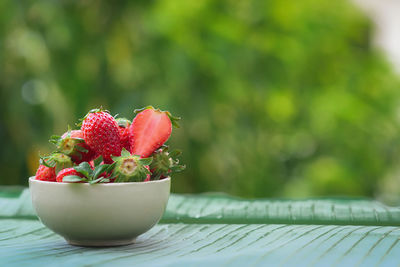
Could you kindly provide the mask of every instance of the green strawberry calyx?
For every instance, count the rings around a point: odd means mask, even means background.
[[[118,124],[118,126],[125,128],[129,127],[129,126],[131,123],[132,122],[125,118],[116,118],[116,120]]]
[[[39,155],[40,161],[39,159],[39,164],[51,168],[56,168],[56,172],[57,172],[62,169],[72,167],[73,164],[71,158],[67,155],[63,153],[58,152],[54,152],[49,155],[43,157]]]
[[[75,153],[78,151],[83,153],[87,153],[88,151],[87,149],[77,144],[81,144],[85,142],[83,138],[71,137],[72,130],[68,126],[68,130],[66,134],[62,136],[54,135],[51,136],[49,142],[55,144],[57,148],[57,152],[58,151],[67,155],[71,155],[75,154],[80,155],[80,153]]]
[[[149,166],[152,161],[152,157],[146,158],[142,158],[137,155],[131,155],[124,147],[121,152],[121,156],[117,157],[112,156],[115,166],[113,173],[116,177],[115,182],[135,182],[144,181],[147,177],[147,176],[151,174],[149,170]]]
[[[182,172],[187,166],[179,164],[179,159],[175,159],[182,153],[178,150],[174,150],[170,152],[168,151],[169,147],[165,145],[153,153],[152,158],[153,156],[153,160],[150,165],[150,169],[152,173],[151,180],[159,180],[160,178],[169,176],[174,173]]]

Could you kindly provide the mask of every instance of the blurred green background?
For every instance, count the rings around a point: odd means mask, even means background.
[[[101,106],[131,119],[135,108],[152,105],[184,117],[180,129],[175,129],[169,145],[183,150],[182,161],[188,166],[186,171],[173,177],[173,192],[222,191],[243,197],[300,197],[330,195],[370,196],[396,203],[400,197],[400,126],[400,81],[381,52],[371,45],[372,25],[366,16],[348,1],[289,0],[262,0],[186,1],[170,0],[148,1],[7,1],[0,1],[0,154],[1,184],[27,184],[27,177],[34,174],[38,165],[38,153],[45,154],[54,149],[48,141],[50,134],[61,134],[92,108]]]

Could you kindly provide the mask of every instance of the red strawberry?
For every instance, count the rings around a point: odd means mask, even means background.
[[[145,167],[149,172],[147,175],[145,180],[143,181],[147,182],[145,181],[150,181],[151,177],[150,167],[149,166],[145,166]]]
[[[81,129],[83,133],[85,142],[89,145],[90,148],[94,150],[97,154],[102,155],[105,163],[112,163],[111,155],[115,156],[119,156],[121,153],[121,144],[119,131],[117,121],[107,112],[96,109],[90,111],[85,117],[82,123]]]
[[[82,131],[80,130],[69,130],[61,136],[51,136],[50,142],[56,144],[58,151],[59,151],[71,157],[72,161],[77,164],[79,164],[84,161],[90,161],[96,157],[96,154],[94,150],[90,149],[90,147],[85,143]]]
[[[37,170],[35,177],[36,180],[47,181],[55,182],[56,180],[56,176],[55,167],[48,167],[44,165],[40,165],[38,169]]]
[[[116,120],[118,124],[119,128],[120,137],[121,141],[121,146],[126,149],[126,150],[131,151],[130,147],[129,132],[129,128],[130,124],[131,124],[129,120],[125,118],[117,118]]]
[[[63,182],[63,178],[66,176],[72,176],[70,175],[77,176],[84,178],[84,175],[78,172],[73,168],[66,168],[62,170],[57,174],[56,181],[59,182]]]
[[[135,112],[140,112],[134,119],[129,129],[130,137],[131,151],[133,155],[139,155],[144,158],[150,156],[155,150],[163,145],[167,141],[171,134],[172,130],[172,124],[177,127],[179,127],[175,122],[180,118],[175,118],[168,112],[159,110],[152,107],[147,107],[141,110],[135,110]]]
[[[91,168],[94,169],[94,166],[95,164],[93,160],[92,160],[88,162]]]
[[[41,156],[39,163],[40,165],[36,173],[36,180],[51,181],[56,181],[56,173],[60,170],[69,167],[71,167],[73,163],[72,162],[70,157],[62,153],[56,152],[53,153],[48,156],[42,157]]]

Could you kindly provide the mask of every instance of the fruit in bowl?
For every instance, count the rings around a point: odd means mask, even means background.
[[[140,110],[135,110],[137,114],[132,123],[126,119],[116,119],[107,112],[100,109],[91,110],[82,120],[81,129],[69,130],[61,136],[52,136],[50,141],[56,145],[56,150],[48,156],[40,157],[40,164],[35,176],[29,178],[29,183],[33,205],[41,221],[49,228],[62,236],[72,245],[91,246],[110,246],[130,244],[139,235],[147,231],[159,221],[166,207],[170,190],[171,176],[175,173],[184,170],[185,166],[178,163],[179,151],[170,151],[166,143],[171,134],[173,125],[177,126],[177,118],[172,116],[169,112],[161,111],[152,107],[148,107]]]

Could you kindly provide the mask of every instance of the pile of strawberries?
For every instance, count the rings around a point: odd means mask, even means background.
[[[136,116],[132,122],[124,118],[115,118],[107,111],[100,109],[91,110],[82,120],[80,129],[74,130],[70,129],[61,136],[52,136],[50,141],[56,145],[56,151],[45,157],[40,157],[40,165],[35,176],[37,180],[56,182],[88,183],[137,182],[162,179],[169,176],[173,173],[181,171],[185,168],[176,158],[181,153],[175,150],[170,152],[165,144],[172,132],[172,126],[179,127],[177,123],[178,118],[172,116],[169,112],[159,110],[150,106],[139,110],[135,110]]]

